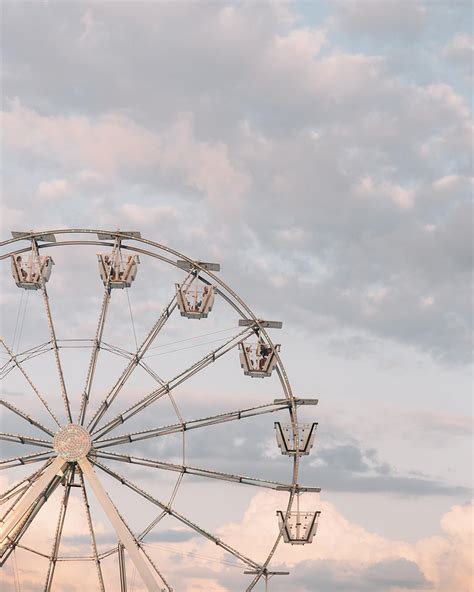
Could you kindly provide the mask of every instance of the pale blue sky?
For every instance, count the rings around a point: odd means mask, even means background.
[[[378,580],[386,591],[430,589],[439,592],[467,592],[466,582],[445,580],[431,536],[459,552],[449,565],[458,572],[467,543],[458,516],[467,511],[472,485],[471,376],[472,160],[471,118],[472,84],[472,16],[469,2],[376,1],[342,2],[2,2],[3,127],[2,237],[15,230],[79,227],[127,228],[199,259],[221,262],[221,275],[260,316],[284,321],[284,328],[276,334],[294,391],[305,397],[319,397],[320,407],[305,412],[305,419],[320,422],[316,448],[303,465],[304,480],[323,487],[321,498],[328,519],[319,543],[287,557],[294,578],[289,591],[306,592],[318,581],[324,590],[373,590]],[[92,248],[85,257],[59,255],[50,284],[60,335],[93,334],[101,292]],[[274,440],[270,420],[216,432],[224,441],[221,454],[211,449],[212,433],[196,438],[196,459],[210,467],[284,476],[287,466],[266,452]],[[235,356],[179,392],[192,414],[272,396],[278,385],[274,378],[260,383],[242,376]],[[243,551],[252,527],[244,512],[263,503],[253,490],[224,494],[203,483],[185,489],[179,502],[190,509],[197,494],[206,499],[202,519],[231,537],[235,524],[241,524]],[[130,295],[140,336],[172,292],[173,275],[143,261]],[[193,582],[177,579],[186,592],[242,590],[243,583],[220,567],[210,574],[196,561]],[[214,317],[196,327],[176,322],[162,340],[228,328],[233,322],[225,306],[217,302]],[[11,341],[20,295],[4,265],[2,296],[2,334]],[[111,337],[121,343],[132,339],[124,294],[117,301]],[[34,323],[41,311],[32,294],[25,319],[24,344],[41,338],[46,328]],[[182,564],[167,557],[163,564],[178,578],[183,578]],[[23,397],[21,383],[11,375],[6,390]],[[72,359],[70,381],[79,385],[83,376]],[[119,369],[112,360],[104,366],[104,379]],[[145,388],[138,381],[126,396],[131,400]],[[337,551],[328,538],[334,527],[341,542]],[[149,453],[173,456],[174,451],[150,446]],[[21,424],[4,415],[1,423],[21,430]],[[71,528],[70,535],[80,545],[82,533]],[[355,530],[360,536],[360,550],[350,537]],[[82,291],[68,289],[80,278]],[[117,500],[127,500],[117,488]]]

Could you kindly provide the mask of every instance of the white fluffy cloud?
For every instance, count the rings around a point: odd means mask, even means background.
[[[473,505],[455,506],[441,518],[442,535],[425,538],[413,543],[388,539],[370,532],[341,515],[332,503],[320,502],[316,498],[305,503],[304,509],[318,509],[322,512],[317,536],[312,545],[299,546],[281,545],[275,557],[275,564],[289,567],[293,575],[309,561],[320,562],[339,562],[340,574],[342,565],[356,566],[359,572],[372,566],[390,561],[405,560],[418,566],[421,577],[413,583],[413,590],[425,579],[426,588],[438,592],[469,592],[474,582],[473,566],[471,560],[473,550]],[[239,542],[246,541],[246,552],[263,558],[276,532],[276,518],[271,510],[284,500],[278,494],[262,493],[254,497],[241,522],[223,527],[220,532],[237,546]],[[412,586],[408,583],[399,589],[411,590]],[[302,586],[297,592],[311,589]],[[316,575],[312,585],[318,586]],[[343,577],[340,584],[344,585]],[[345,582],[349,587],[349,580]]]
[[[388,377],[403,384],[407,420],[400,411],[395,436],[431,432],[429,458],[431,474],[445,475],[449,454],[439,466],[439,425],[455,434],[467,432],[459,366],[471,359],[471,172],[472,124],[465,73],[471,75],[472,40],[462,2],[444,6],[414,0],[378,3],[365,1],[323,6],[301,2],[145,2],[5,3],[2,20],[4,77],[2,216],[3,231],[58,227],[128,227],[192,255],[221,262],[224,276],[257,310],[294,328],[302,347],[290,353],[298,388],[354,393],[365,389],[361,374],[372,375],[380,365],[394,366],[385,352],[399,349],[418,366],[414,384],[408,384],[403,367]],[[465,554],[467,538],[459,524],[468,517],[466,508],[453,509],[442,521],[443,534],[414,543],[389,540],[345,519],[332,504],[324,503],[319,541],[305,549],[285,548],[299,584],[303,592],[308,572],[318,573],[329,589],[337,584],[333,562],[365,592],[399,568],[416,590],[433,581],[438,592],[461,592],[467,577]],[[175,554],[163,561],[183,590],[229,590],[232,570],[212,563],[213,577],[201,562]],[[249,537],[258,554],[260,538],[275,534],[276,516],[267,514],[266,502],[277,499],[261,495],[253,500],[242,522],[222,527],[222,533],[240,544]],[[386,447],[390,408],[370,422],[364,405],[359,427],[375,422],[373,448]],[[65,299],[56,306],[72,309],[78,326],[93,334],[95,320],[87,307],[96,297],[72,307]],[[158,312],[155,284],[148,294],[131,292],[136,311]],[[419,377],[446,371],[459,378],[455,389],[446,377],[433,397],[432,383]],[[338,363],[325,369],[317,360],[321,344],[331,344]],[[364,371],[348,371],[345,357],[366,356]],[[54,286],[62,296],[67,278],[57,261]],[[370,384],[374,400],[387,390],[381,380]],[[180,550],[198,553],[203,545],[189,539]],[[403,453],[392,435],[393,456],[411,456],[407,443]],[[188,560],[195,571],[187,581],[179,579]],[[423,483],[433,493],[435,479]],[[410,414],[412,400],[419,412]],[[393,388],[391,400],[400,398]]]
[[[249,186],[249,178],[232,163],[226,146],[223,142],[211,143],[199,141],[194,137],[192,117],[187,114],[179,115],[177,121],[161,134],[154,134],[125,116],[114,114],[107,114],[94,121],[86,117],[44,117],[35,111],[24,106],[18,101],[14,101],[11,110],[3,114],[4,146],[11,151],[31,155],[41,162],[50,162],[73,170],[85,168],[105,177],[114,178],[122,171],[131,171],[135,174],[148,169],[156,169],[165,176],[181,179],[185,186],[189,186],[201,193],[217,208],[222,203],[231,207]],[[67,190],[67,180],[58,179],[48,182],[42,182],[38,189],[38,196],[49,199],[59,197]]]

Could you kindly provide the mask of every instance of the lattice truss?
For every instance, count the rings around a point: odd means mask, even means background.
[[[70,561],[94,565],[96,589],[103,592],[107,586],[106,569],[114,569],[113,590],[132,590],[134,577],[149,591],[170,591],[174,588],[152,552],[154,536],[166,522],[218,546],[233,565],[241,565],[244,590],[249,591],[279,572],[271,571],[271,561],[280,542],[299,544],[311,543],[316,532],[319,511],[300,511],[300,495],[320,488],[299,484],[300,460],[311,451],[317,424],[297,421],[302,406],[317,404],[317,400],[294,396],[280,356],[280,345],[272,342],[268,331],[281,328],[281,323],[259,319],[238,295],[219,278],[220,265],[195,260],[133,232],[66,229],[43,232],[12,232],[13,238],[2,242],[0,259],[11,265],[18,311],[12,342],[2,338],[1,375],[4,382],[1,447],[15,452],[0,462],[8,486],[0,497],[0,565],[12,566],[18,591],[22,587],[17,552],[26,568],[29,556],[44,560],[43,590],[54,590],[55,574]],[[265,488],[287,493],[286,506],[274,509],[275,538],[264,559],[247,557],[244,549],[236,549],[175,506],[183,480],[193,480],[227,483],[237,488]],[[262,420],[269,414],[286,414],[286,420],[274,422],[274,445],[290,464],[287,483],[187,464],[186,444],[191,434],[216,434],[215,447],[219,451],[218,437],[227,432],[218,426]],[[277,393],[255,406],[231,403],[233,388],[221,395],[222,412],[184,417],[179,396],[190,380],[212,381],[212,369],[228,360],[234,355],[235,369],[250,391],[262,384],[244,377],[270,378]],[[199,354],[192,359],[195,335],[174,342],[175,366],[162,362],[160,340],[172,318],[186,330],[201,328],[221,316],[234,319],[232,328],[210,332],[215,338],[200,344]],[[140,274],[156,283],[156,294],[166,293],[168,275],[158,272],[161,265],[179,280],[169,283],[169,296],[161,311],[153,304],[147,314],[149,325],[138,340],[129,291],[140,290]],[[61,266],[66,266],[78,283],[72,290],[83,304],[95,300],[98,312],[94,331],[85,326],[81,335],[71,335],[64,327],[73,326],[75,311],[65,296],[69,281],[53,285]],[[72,499],[80,505],[89,540],[75,554],[64,534]],[[35,335],[43,322],[48,339],[21,348],[27,299],[36,305],[30,324]],[[133,348],[107,339],[127,321],[131,322],[134,338]],[[53,531],[40,544],[27,538],[37,522],[44,526],[45,510]],[[92,297],[84,286],[82,270],[93,265],[95,278]],[[120,308],[123,318],[110,312],[113,300],[126,294],[129,306]],[[115,532],[115,542],[99,542],[104,522]],[[188,500],[191,516],[198,505],[220,503],[211,495],[205,500]],[[207,410],[205,394],[193,400],[193,409]],[[83,377],[77,389],[68,373]],[[179,455],[169,452],[171,441],[179,444]],[[137,527],[129,518],[137,515],[146,522]],[[164,458],[145,454],[151,450],[162,450]],[[90,584],[82,588],[80,577],[75,583],[78,590],[90,590]],[[174,413],[174,421],[169,421],[163,405]],[[99,367],[102,361],[106,370],[99,381]],[[114,359],[117,367],[106,364],[106,358]],[[55,295],[51,304],[47,286]],[[14,389],[7,384],[14,377]],[[4,267],[3,280],[9,275]]]

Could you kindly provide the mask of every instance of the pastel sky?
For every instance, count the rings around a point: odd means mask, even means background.
[[[320,422],[315,449],[303,462],[302,482],[322,487],[322,494],[305,496],[306,507],[322,511],[318,533],[312,545],[280,547],[271,565],[292,574],[269,581],[274,592],[469,592],[472,588],[472,397],[471,393],[472,147],[472,9],[470,1],[375,0],[306,2],[2,1],[2,241],[14,230],[69,228],[126,228],[202,261],[219,261],[222,277],[260,317],[284,321],[282,330],[273,332],[294,390],[302,397],[319,397],[319,406],[305,410],[303,420]],[[264,557],[278,528],[274,510],[284,504],[284,493],[188,479],[177,499],[178,507],[250,557]],[[146,547],[177,592],[238,592],[249,580],[230,557],[167,517]],[[290,469],[274,442],[272,415],[262,420],[205,430],[189,438],[189,456],[199,467],[286,480]],[[64,338],[93,337],[102,292],[94,257],[96,248],[84,255],[57,253],[50,286],[58,334]],[[279,386],[275,377],[260,382],[241,375],[238,360],[227,360],[178,392],[189,419],[272,400]],[[142,262],[130,294],[137,334],[142,339],[173,290],[174,273]],[[229,329],[234,321],[221,302],[207,321],[169,324],[162,343]],[[2,335],[12,345],[17,312],[25,309],[6,263],[2,265]],[[58,569],[55,591],[75,592],[98,590],[95,571],[66,561]],[[65,531],[67,552],[88,553],[87,529],[79,498],[72,500]],[[104,479],[136,532],[153,517],[153,509]],[[22,349],[48,338],[39,300],[33,293],[28,301]],[[17,560],[23,591],[39,590],[48,563],[19,550]],[[110,338],[134,348],[126,296],[121,292],[114,303]],[[28,544],[52,540],[59,496],[40,515]],[[170,475],[139,470],[128,473],[157,493],[169,496],[175,482]],[[134,451],[174,462],[179,441],[151,442]],[[64,353],[70,384],[81,384],[88,355]],[[110,525],[92,500],[100,544],[105,549],[114,540]],[[5,411],[1,430],[36,435],[34,429]],[[154,360],[168,371],[198,354],[185,350]],[[25,406],[29,404],[22,382],[12,372],[4,390]],[[53,398],[56,387],[45,367],[31,362],[31,371]],[[99,380],[103,392],[121,365],[108,359]],[[149,384],[142,374],[123,397],[131,403]],[[110,590],[117,590],[112,559],[105,566]],[[3,569],[8,590],[14,590],[12,561]],[[145,590],[129,563],[133,592]],[[14,475],[0,477],[6,487],[22,474],[18,468]],[[1,457],[11,456],[13,448],[4,443]],[[173,415],[166,407],[159,422]]]

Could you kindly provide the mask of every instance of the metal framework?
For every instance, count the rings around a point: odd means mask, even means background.
[[[272,342],[266,329],[281,328],[281,323],[259,319],[238,295],[216,275],[220,265],[192,259],[164,245],[142,238],[139,232],[80,229],[58,229],[39,232],[12,232],[13,238],[0,242],[0,259],[9,263],[17,287],[40,294],[49,333],[49,340],[24,350],[2,338],[0,377],[21,376],[26,394],[40,402],[43,413],[40,417],[29,409],[21,409],[6,394],[0,402],[4,408],[5,428],[10,418],[42,433],[33,435],[0,431],[0,440],[17,447],[18,455],[0,461],[0,469],[11,469],[29,464],[43,463],[40,468],[9,487],[0,497],[0,567],[5,564],[17,549],[48,559],[43,590],[48,592],[53,588],[57,564],[62,561],[90,561],[95,564],[98,591],[106,592],[103,560],[116,554],[120,592],[129,590],[130,576],[126,568],[126,557],[133,564],[147,590],[157,592],[174,590],[147,550],[147,537],[166,515],[231,555],[242,565],[243,574],[250,576],[243,588],[249,592],[260,582],[267,588],[269,577],[289,573],[270,570],[270,564],[280,541],[301,544],[312,541],[320,512],[299,512],[299,497],[306,492],[320,492],[319,488],[299,484],[301,456],[308,454],[313,442],[315,425],[298,423],[298,407],[317,404],[317,399],[303,399],[294,395],[280,356],[280,345]],[[289,493],[286,508],[278,510],[279,522],[275,521],[275,539],[263,563],[250,558],[175,509],[173,503],[186,475],[212,481],[225,481],[235,485],[266,488]],[[189,465],[185,459],[186,434],[191,430],[206,430],[223,423],[241,421],[267,414],[286,414],[286,424],[277,423],[277,443],[291,466],[291,478],[287,483]],[[94,336],[71,340],[59,337],[46,284],[52,285],[60,264],[58,257],[52,273],[53,258],[45,253],[58,249],[62,252],[83,246],[95,246],[109,254],[98,253],[99,271],[104,289]],[[232,351],[247,376],[264,378],[276,372],[281,389],[281,398],[252,407],[232,409],[216,415],[205,415],[184,421],[174,390]],[[143,340],[133,352],[103,340],[114,289],[127,289],[135,283],[138,262],[141,274],[150,259],[174,267],[183,275],[178,285],[170,285],[170,297]],[[147,361],[151,350],[169,319],[174,315],[188,326],[212,313],[214,299],[219,299],[237,314],[234,332],[218,345],[170,378],[162,378]],[[90,538],[90,554],[76,557],[61,556],[61,543],[72,489],[79,488]],[[137,503],[150,504],[160,511],[141,533],[128,525],[106,487],[111,478],[135,496]],[[55,491],[63,489],[51,548],[34,549],[23,544],[22,537],[35,523],[36,516]],[[161,470],[178,474],[170,499],[163,501],[114,468],[119,463],[147,468],[158,479]],[[125,447],[147,440],[167,437],[173,434],[182,434],[182,463],[130,454]],[[62,349],[89,349],[90,354],[84,386],[77,401],[68,389]],[[129,432],[124,424],[162,399],[167,397],[174,409],[178,422]],[[52,354],[56,370],[58,390],[47,395],[41,391],[27,369],[31,359]],[[100,352],[123,358],[125,364],[119,375],[111,378],[111,386],[100,399],[94,384]],[[99,551],[93,512],[90,505],[91,493],[106,515],[116,534],[117,544],[104,552]],[[147,373],[157,386],[126,407],[121,404],[131,378],[138,368]],[[27,454],[21,454],[21,446],[27,446]],[[96,411],[90,412],[92,400]],[[63,412],[56,410],[59,401]]]

